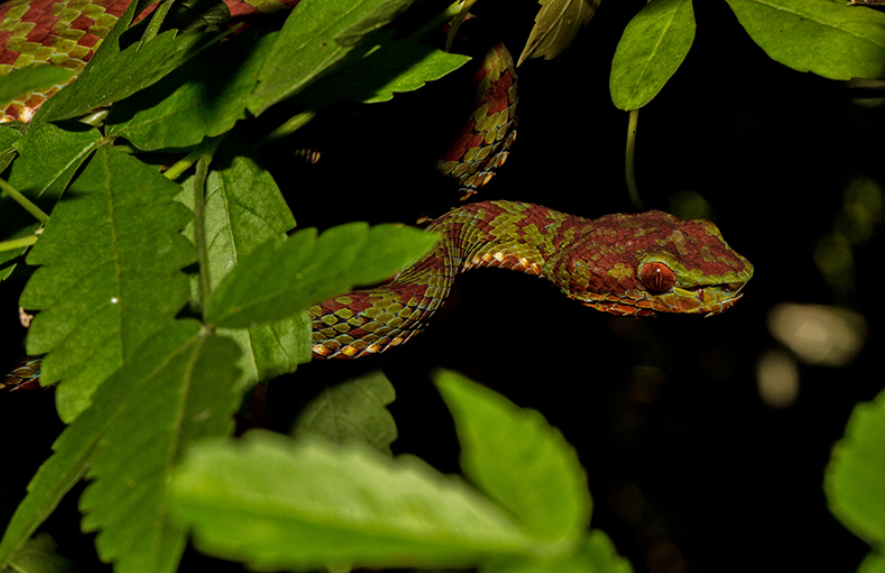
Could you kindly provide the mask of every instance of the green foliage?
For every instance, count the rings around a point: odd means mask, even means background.
[[[804,72],[810,71],[827,78],[848,80],[852,78],[885,79],[885,15],[868,8],[848,5],[838,0],[727,0],[739,21],[753,40],[773,59],[793,69]],[[692,0],[651,0],[636,16],[625,30],[613,61],[610,88],[614,105],[623,110],[639,109],[651,101],[682,63],[692,43],[695,30]]]
[[[826,473],[825,488],[831,512],[851,531],[869,543],[873,550],[859,571],[866,573],[885,570],[885,488],[885,448],[885,390],[871,402],[857,404],[846,427],[845,436],[834,448]]]
[[[648,4],[628,25],[619,43],[612,65],[610,88],[615,106],[624,110],[639,109],[653,99],[679,67],[690,49],[695,33],[695,21],[691,0],[658,0]]]
[[[437,382],[452,410],[463,448],[480,454],[495,451],[499,454],[478,461],[473,453],[464,453],[464,473],[479,489],[475,490],[454,476],[444,476],[410,455],[391,459],[355,441],[341,446],[309,435],[294,441],[263,432],[252,432],[237,444],[218,439],[193,447],[173,481],[172,494],[178,517],[193,528],[197,545],[207,552],[242,561],[257,569],[310,569],[325,566],[480,566],[487,571],[632,571],[631,566],[615,554],[606,536],[597,530],[587,534],[590,503],[583,472],[570,445],[537,412],[521,410],[502,397],[452,373],[440,373]],[[525,472],[513,471],[518,459],[529,469]]]
[[[468,57],[445,53],[394,27],[411,0],[303,0],[279,29],[217,30],[228,11],[221,2],[189,3],[189,22],[171,25],[162,11],[133,26],[146,1],[131,4],[76,82],[43,105],[30,125],[0,125],[0,166],[8,183],[0,197],[0,278],[29,277],[19,302],[37,315],[27,337],[28,352],[43,354],[42,382],[55,383],[58,412],[68,425],[33,478],[0,543],[0,562],[25,571],[62,570],[49,542],[28,539],[81,479],[90,481],[80,501],[84,531],[97,531],[97,554],[120,571],[174,572],[187,539],[187,528],[172,513],[194,527],[200,548],[262,568],[363,565],[476,565],[488,572],[631,571],[603,532],[588,529],[592,506],[584,472],[570,444],[537,412],[517,408],[501,397],[453,374],[442,374],[437,384],[457,423],[465,479],[443,475],[415,458],[385,456],[398,432],[388,409],[394,389],[377,373],[326,389],[300,413],[293,440],[258,432],[232,444],[232,418],[246,390],[310,360],[311,335],[305,307],[351,288],[384,280],[427,250],[436,238],[411,228],[349,222],[319,234],[313,229],[297,230],[286,199],[241,127],[259,118],[307,117],[335,101],[381,102],[440,78],[463,65]],[[771,57],[793,68],[835,78],[883,76],[883,15],[832,1],[728,0],[740,23]],[[629,24],[617,49],[610,84],[616,107],[633,110],[648,103],[674,74],[691,46],[695,24],[690,0],[654,0]],[[875,547],[863,571],[882,571],[883,507],[867,503],[879,484],[883,460],[873,457],[882,416],[860,412],[834,459],[827,481],[833,512]],[[559,55],[596,12],[597,0],[544,0],[521,60]],[[0,93],[17,93],[42,81],[51,68],[30,68],[2,78]],[[171,152],[192,154],[164,173],[156,166]],[[180,177],[200,156],[198,175]],[[175,498],[166,497],[174,474]]]

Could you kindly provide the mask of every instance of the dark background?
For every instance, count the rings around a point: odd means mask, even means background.
[[[882,347],[880,290],[881,228],[852,249],[853,263],[842,277],[852,288],[835,290],[815,262],[813,247],[834,229],[848,183],[861,176],[883,181],[881,130],[884,108],[856,103],[844,84],[791,70],[769,59],[746,35],[725,2],[696,2],[697,38],[682,67],[653,102],[640,112],[636,176],[647,207],[674,210],[686,190],[704,197],[728,242],[756,266],[744,299],[729,313],[713,318],[670,316],[647,320],[610,317],[572,303],[538,279],[492,269],[461,276],[450,300],[427,331],[402,348],[373,359],[350,363],[312,363],[270,385],[267,408],[276,416],[323,384],[382,367],[397,389],[397,401],[391,406],[400,432],[395,451],[415,453],[444,471],[457,471],[457,448],[450,419],[429,379],[436,367],[453,368],[500,392],[521,406],[538,409],[578,449],[594,499],[593,527],[603,528],[639,572],[811,570],[853,571],[869,549],[829,514],[822,488],[823,470],[855,402],[870,399],[883,387],[875,352]],[[520,67],[519,135],[507,164],[478,198],[529,201],[588,217],[630,210],[622,172],[627,115],[612,106],[607,81],[619,34],[645,1],[605,2],[569,50],[553,61],[530,60]],[[287,195],[299,225],[324,227],[350,220],[414,222],[421,215],[437,216],[458,203],[456,191],[432,171],[433,160],[460,79],[449,77],[426,90],[358,111],[343,105],[309,132],[275,146],[267,155],[268,165]],[[797,400],[785,409],[766,406],[757,392],[756,367],[763,352],[784,348],[770,334],[766,321],[771,310],[784,301],[845,306],[863,314],[869,328],[865,347],[854,361],[841,369],[799,363],[801,385]],[[0,400],[0,422],[8,445],[22,450],[2,463],[9,487],[0,488],[0,511],[8,515],[61,425],[52,418],[52,392],[13,394]],[[477,21],[518,54],[531,29],[536,3],[486,0],[477,4]],[[325,154],[315,167],[300,166],[289,149],[310,144],[316,137]],[[53,517],[48,527],[76,527],[75,497],[67,496],[67,518]],[[13,324],[17,318],[6,308],[2,323]]]

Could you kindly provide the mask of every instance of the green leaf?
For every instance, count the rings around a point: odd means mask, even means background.
[[[830,510],[848,529],[881,551],[885,551],[885,465],[885,390],[871,402],[858,404],[854,409],[847,425],[844,438],[835,445],[825,476],[825,488]]]
[[[382,41],[380,45],[366,41],[366,46],[352,52],[339,69],[314,84],[302,94],[304,99],[328,105],[340,98],[363,103],[376,103],[391,100],[395,94],[417,90],[430,81],[434,81],[459,68],[471,59],[467,55],[453,54],[410,40]]]
[[[88,405],[91,392],[127,359],[145,339],[171,321],[188,299],[187,277],[178,270],[195,260],[193,247],[178,232],[191,217],[186,208],[172,201],[179,188],[153,169],[110,147],[100,149],[67,192],[67,199],[58,204],[41,238],[28,255],[28,264],[41,265],[25,287],[20,303],[28,309],[41,310],[29,329],[27,344],[30,354],[50,353],[40,367],[44,384],[64,380],[55,394],[60,414],[68,422]]]
[[[232,414],[239,405],[239,394],[231,390],[239,374],[235,366],[239,351],[233,342],[224,337],[201,334],[202,327],[194,321],[181,321],[160,332],[140,349],[134,359],[96,392],[94,404],[83,416],[107,418],[101,446],[86,477],[96,479],[85,489],[79,506],[86,515],[82,524],[84,531],[100,531],[96,540],[98,554],[104,561],[116,561],[115,571],[175,572],[185,544],[185,530],[167,520],[168,505],[166,491],[173,467],[185,449],[205,437],[229,435],[233,429]],[[79,419],[70,427],[77,432]]]
[[[873,79],[885,78],[885,15],[868,8],[848,5],[830,0],[726,0],[752,39],[773,59],[800,72],[810,71],[827,78],[846,80],[853,77]]]
[[[117,561],[116,572],[174,572],[186,539],[183,529],[168,522],[165,492],[173,464],[188,445],[205,437],[226,435],[232,431],[232,415],[240,398],[231,388],[238,374],[235,367],[237,348],[230,340],[207,334],[198,322],[187,320],[173,323],[153,335],[134,352],[130,360],[94,392],[93,405],[68,426],[53,445],[54,454],[45,462],[28,486],[28,495],[16,511],[0,546],[0,564],[23,543],[85,472],[95,481],[85,490],[79,507],[88,514],[83,521],[84,531],[102,530],[95,541],[101,559]]]
[[[413,228],[381,224],[370,229],[366,223],[352,223],[329,229],[317,238],[315,229],[308,229],[297,232],[280,244],[269,242],[242,258],[240,264],[221,281],[208,304],[206,314],[207,321],[221,327],[242,328],[278,320],[306,308],[312,304],[358,286],[371,284],[390,277],[430,248],[437,237]]]
[[[587,24],[594,15],[599,5],[602,0],[539,0],[541,8],[535,18],[535,24],[516,65],[521,65],[526,59],[542,57],[548,60],[554,58],[567,48],[573,41],[581,27]]]
[[[643,107],[654,98],[682,63],[692,44],[695,33],[695,21],[691,0],[652,0],[629,23],[622,36],[613,59],[610,86],[613,102],[617,108],[627,111]]]
[[[168,148],[184,148],[196,145],[205,137],[219,135],[231,129],[236,121],[245,117],[245,100],[257,83],[257,73],[274,42],[275,34],[266,35],[256,39],[253,34],[242,34],[221,44],[214,50],[207,50],[148,89],[139,92],[115,105],[108,120],[110,134],[125,136],[133,145],[142,150],[152,150]]]
[[[241,137],[235,132],[226,138],[215,154],[211,170],[207,177],[205,219],[211,285],[213,290],[242,258],[267,241],[284,241],[286,232],[295,227],[295,221],[279,189],[270,174],[257,164],[252,151]],[[243,373],[242,387],[297,369],[297,365],[310,361],[310,321],[304,313],[297,313],[289,317],[267,324],[262,324],[246,329],[220,329],[219,332],[225,334],[236,341],[243,353],[238,365]],[[189,208],[193,208],[193,179],[183,184],[179,200]],[[191,284],[194,299],[199,297],[195,275]],[[185,229],[185,235],[193,240],[193,223]]]
[[[578,550],[573,553],[546,559],[535,559],[513,560],[497,564],[481,569],[482,573],[632,573],[633,569],[630,562],[618,555],[611,541],[605,533],[599,530],[593,530],[582,543]]]
[[[44,123],[73,118],[120,100],[155,83],[184,62],[193,57],[207,44],[208,35],[200,32],[190,32],[179,34],[177,30],[166,31],[144,44],[136,42],[121,51],[120,39],[134,18],[138,2],[132,2],[117,22],[76,81],[47,100],[40,108],[30,123],[33,128]]]
[[[320,435],[336,443],[355,441],[366,443],[382,453],[391,454],[390,445],[397,437],[397,430],[394,420],[386,406],[395,400],[395,390],[385,375],[380,370],[372,372],[325,389],[308,403],[300,413],[295,423],[294,432],[296,436],[303,433],[311,433]]]
[[[857,573],[885,573],[885,557],[881,553],[871,552],[864,560],[859,568],[858,567]]]
[[[559,431],[549,425],[538,411],[517,407],[498,394],[452,372],[440,372],[436,378],[436,383],[454,418],[461,446],[461,464],[464,475],[485,493],[511,512],[529,529],[542,538],[557,542],[576,543],[589,525],[592,503],[587,488],[586,476],[574,450],[565,440]]]
[[[357,443],[341,446],[313,439],[293,441],[262,431],[253,431],[237,444],[216,440],[193,448],[173,479],[171,491],[176,514],[194,530],[195,543],[199,549],[225,558],[243,560],[252,568],[303,570],[327,566],[351,566],[466,565],[486,556],[530,553],[533,543],[497,508],[486,501],[456,477],[442,475],[415,458],[402,456],[394,460]]]
[[[84,124],[71,122],[61,126],[46,124],[30,130],[27,136],[16,143],[20,156],[10,171],[9,182],[26,196],[48,212],[61,197],[76,172],[98,146],[102,139],[101,132]]]
[[[291,13],[273,46],[272,53],[259,73],[259,84],[249,101],[248,108],[255,115],[259,115],[274,104],[295,94],[347,55],[365,35],[385,25],[397,14],[411,4],[414,0],[302,0]]]
[[[56,85],[64,84],[75,74],[74,70],[48,65],[34,64],[21,69],[14,70],[0,78],[0,107],[4,108],[17,97],[46,89]]]
[[[75,569],[72,562],[56,553],[57,543],[47,534],[43,533],[36,536],[28,541],[9,561],[9,568],[16,573],[73,573]]]

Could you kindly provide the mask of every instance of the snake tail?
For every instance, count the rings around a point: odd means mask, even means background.
[[[376,288],[353,291],[308,308],[313,332],[313,357],[317,359],[348,359],[379,353],[404,343],[423,329],[447,297],[457,274],[478,267],[504,267],[545,278],[567,296],[594,309],[617,315],[649,316],[659,313],[721,314],[742,298],[741,290],[753,273],[753,266],[725,243],[719,230],[710,222],[702,220],[682,220],[661,211],[608,215],[592,221],[529,203],[495,201],[470,204],[453,210],[431,223],[427,230],[442,235],[435,249],[387,283]]]

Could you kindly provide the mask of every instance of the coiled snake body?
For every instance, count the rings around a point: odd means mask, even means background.
[[[441,234],[437,248],[385,285],[342,295],[309,307],[313,330],[313,357],[322,359],[363,357],[403,343],[422,329],[447,296],[457,274],[475,267],[502,267],[544,277],[569,297],[587,306],[612,314],[645,316],[663,312],[717,314],[731,307],[741,296],[741,289],[752,276],[753,266],[724,242],[717,228],[705,220],[682,220],[658,211],[629,215],[617,214],[589,220],[527,203],[495,201],[464,205],[435,220],[427,230]],[[80,70],[130,0],[13,0],[0,6],[0,75],[38,60]],[[460,137],[439,162],[440,170],[457,179],[468,196],[485,183],[505,158],[515,135],[516,75],[512,59],[500,43],[490,51],[474,77],[479,87],[476,108]],[[4,120],[28,120],[35,108],[53,93],[34,94],[3,106]],[[28,358],[2,385],[15,388],[38,375],[39,359]],[[225,0],[235,14],[297,4],[297,0],[278,2]]]

